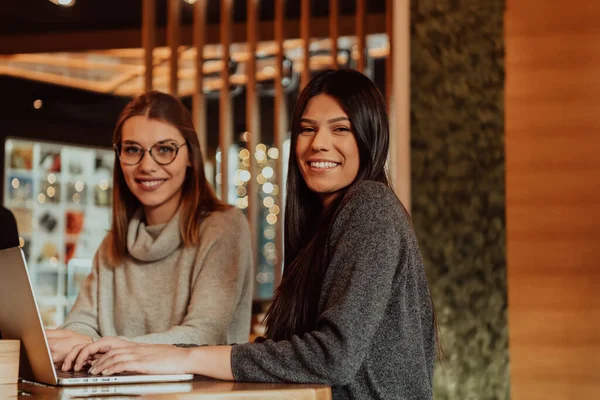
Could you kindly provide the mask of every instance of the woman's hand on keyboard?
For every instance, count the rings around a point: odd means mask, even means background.
[[[64,370],[70,368],[72,362],[76,365],[73,370],[77,371],[89,362],[93,364],[89,372],[93,374],[111,375],[115,373],[132,372],[151,374],[173,374],[186,373],[190,359],[189,354],[192,349],[176,347],[172,345],[155,345],[141,344],[110,337],[105,337],[91,344],[83,346],[74,358],[70,353],[65,360]]]
[[[90,336],[83,335],[67,329],[63,330],[47,329],[45,332],[48,340],[53,362],[56,363],[62,362],[70,351],[76,346],[89,344],[93,342],[93,340]]]
[[[72,370],[79,371],[86,365],[91,365],[94,360],[98,358],[104,353],[108,352],[111,348],[118,348],[136,345],[137,343],[132,342],[112,337],[105,337],[91,343],[84,343],[74,346],[66,356],[61,369],[64,371]]]

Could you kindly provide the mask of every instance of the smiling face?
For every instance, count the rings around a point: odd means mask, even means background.
[[[325,207],[335,198],[340,190],[350,185],[358,174],[360,162],[359,151],[356,140],[352,131],[352,127],[347,115],[334,98],[325,94],[319,94],[311,99],[307,104],[301,120],[301,127],[297,139],[295,151],[299,168],[308,188],[320,196]]]
[[[143,205],[147,224],[152,225],[166,223],[172,216],[178,208],[182,195],[182,188],[189,162],[189,155],[187,146],[181,146],[174,160],[169,165],[160,165],[144,150],[144,154],[140,162],[134,165],[129,165],[120,160],[120,165],[127,185],[131,192]],[[122,128],[121,152],[136,152],[135,145],[140,145],[145,150],[160,142],[181,145],[185,143],[184,137],[174,126],[157,120],[149,119],[144,116],[134,116],[125,121]],[[170,149],[165,147],[162,151],[166,152]],[[156,147],[154,156],[158,156]]]

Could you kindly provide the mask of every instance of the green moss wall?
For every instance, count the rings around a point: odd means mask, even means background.
[[[413,218],[427,268],[446,355],[446,360],[438,363],[435,378],[435,399],[509,399],[509,368],[507,322],[504,157],[504,52],[503,23],[504,1],[488,0],[413,0],[411,4],[411,106]]]

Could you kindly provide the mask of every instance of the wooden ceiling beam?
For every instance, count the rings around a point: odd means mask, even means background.
[[[142,47],[141,27],[137,29],[119,29],[92,31],[68,32],[53,32],[38,34],[0,35],[0,55],[27,53],[60,52],[69,52]],[[375,13],[366,15],[365,34],[385,33],[385,13]],[[311,18],[311,36],[325,38],[329,37],[329,18],[325,17]],[[339,36],[353,36],[355,32],[355,16],[339,16]],[[274,40],[274,25],[272,21],[263,21],[258,24],[259,36],[263,42]],[[232,27],[232,43],[242,43],[246,41],[246,32],[247,28],[245,23],[234,23]],[[206,27],[206,44],[219,44],[219,24],[211,24]],[[181,45],[193,45],[192,34],[193,29],[192,25],[183,25],[181,31]],[[286,37],[296,37],[299,31],[300,20],[290,20],[285,23]],[[167,46],[166,28],[157,28],[155,40],[155,47]]]

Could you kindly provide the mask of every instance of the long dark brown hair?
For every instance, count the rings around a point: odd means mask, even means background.
[[[116,125],[113,136],[113,144],[120,144],[122,137],[122,129],[125,122],[135,116],[143,116],[149,119],[164,122],[178,129],[184,138],[188,149],[191,166],[187,168],[186,174],[182,188],[181,210],[180,217],[181,234],[185,246],[195,245],[199,243],[199,228],[203,218],[214,211],[224,210],[231,207],[218,199],[214,191],[205,176],[203,157],[197,134],[194,128],[192,118],[186,107],[176,98],[170,95],[156,91],[150,91],[136,97],[126,105],[121,114]],[[118,157],[115,156],[113,176],[114,186],[113,190],[112,223],[109,242],[110,248],[108,256],[110,264],[117,265],[128,253],[126,245],[127,241],[127,228],[134,213],[141,205],[138,199],[132,194],[124,178]]]
[[[291,142],[287,184],[285,218],[285,255],[282,279],[266,316],[266,336],[274,340],[284,340],[316,329],[317,311],[323,280],[330,257],[327,250],[331,227],[344,194],[356,183],[363,180],[378,181],[390,186],[385,167],[389,145],[389,123],[383,96],[371,80],[357,71],[341,69],[321,72],[310,81],[301,93],[294,110],[291,128]],[[300,132],[300,122],[309,101],[318,94],[325,94],[335,99],[347,115],[358,146],[360,162],[358,174],[351,185],[341,190],[335,200],[324,210],[319,196],[310,190],[302,177],[295,152],[297,137]]]

